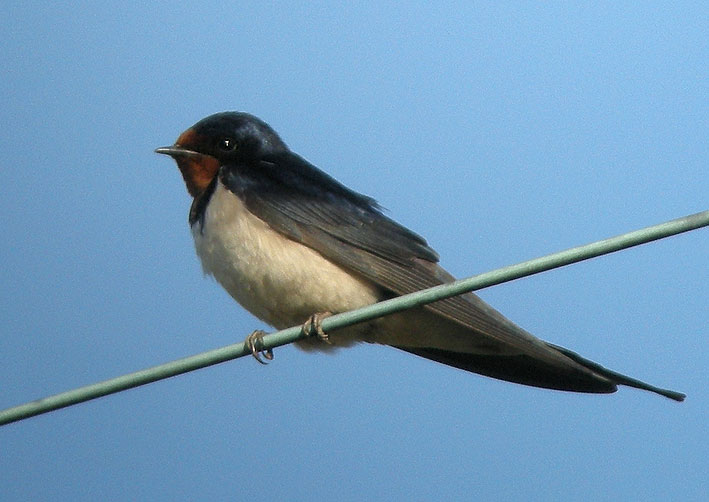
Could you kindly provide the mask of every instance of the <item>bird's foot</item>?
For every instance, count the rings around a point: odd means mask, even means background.
[[[252,356],[260,363],[265,365],[269,363],[263,360],[261,356],[268,360],[273,360],[274,357],[272,349],[261,350],[263,336],[267,333],[261,330],[256,330],[246,337],[245,343],[251,351]],[[256,348],[258,344],[259,348]]]
[[[302,326],[302,332],[309,336],[317,336],[323,343],[331,344],[328,334],[323,331],[321,324],[322,320],[333,315],[331,312],[325,311],[327,312],[319,312],[312,315]]]

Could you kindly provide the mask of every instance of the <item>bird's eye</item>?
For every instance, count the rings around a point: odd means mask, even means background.
[[[221,151],[226,152],[230,152],[234,151],[237,147],[237,141],[230,137],[222,137],[217,141],[217,146]]]

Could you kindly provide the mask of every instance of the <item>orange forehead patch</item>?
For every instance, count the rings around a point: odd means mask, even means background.
[[[192,156],[176,157],[175,159],[183,177],[188,191],[192,197],[196,197],[203,193],[217,174],[219,167],[219,160],[209,155],[201,154],[197,156]],[[180,135],[175,144],[188,150],[200,143],[200,135],[190,128]]]
[[[185,147],[189,147],[190,145],[194,145],[198,143],[200,135],[196,133],[193,129],[188,129],[182,133],[177,139],[176,144],[177,145]]]

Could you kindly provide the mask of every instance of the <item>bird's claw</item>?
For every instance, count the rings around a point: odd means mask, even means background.
[[[262,360],[261,355],[268,360],[273,360],[274,357],[272,349],[263,350],[257,347],[257,343],[260,346],[262,342],[262,338],[266,333],[261,330],[256,330],[246,337],[245,343],[249,348],[253,357],[260,363],[265,365],[269,362]]]
[[[317,336],[323,343],[331,344],[328,334],[323,331],[321,324],[322,320],[333,315],[332,313],[327,311],[313,314],[302,326],[302,331],[305,335],[312,336]]]

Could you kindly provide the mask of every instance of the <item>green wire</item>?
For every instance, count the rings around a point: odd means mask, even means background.
[[[362,322],[450,297],[542,272],[699,228],[709,226],[709,210],[646,228],[541,257],[515,265],[505,267],[465,279],[402,296],[352,311],[339,314],[323,319],[321,326],[326,333]],[[0,411],[0,425],[6,424],[181,374],[251,354],[251,351],[246,342],[240,342],[94,384],[82,387]],[[293,342],[306,336],[300,326],[290,328],[263,336],[258,346],[258,350],[267,350]]]

